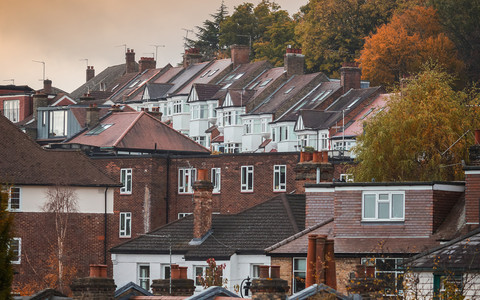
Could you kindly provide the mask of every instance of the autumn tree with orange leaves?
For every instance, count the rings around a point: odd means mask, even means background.
[[[457,53],[454,43],[444,34],[444,29],[440,23],[435,8],[417,6],[406,10],[402,13],[394,15],[390,23],[380,26],[377,33],[371,35],[365,39],[365,44],[358,61],[361,65],[363,77],[371,81],[371,85],[388,85],[398,82],[402,78],[418,73],[421,69],[422,65],[428,62],[432,62],[441,66],[448,72],[452,74],[460,74],[464,67],[463,63],[457,58]]]

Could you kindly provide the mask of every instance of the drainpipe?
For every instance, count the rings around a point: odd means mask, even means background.
[[[167,152],[166,171],[167,176],[166,177],[166,194],[165,198],[166,212],[166,224],[170,223],[169,222],[169,194],[170,190],[169,185],[170,179],[170,154],[171,153]]]
[[[104,263],[106,266],[107,262],[107,197],[108,187],[105,188],[104,199],[105,203],[104,222]]]

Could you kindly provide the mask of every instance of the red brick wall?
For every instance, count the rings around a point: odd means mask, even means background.
[[[479,214],[480,206],[479,208],[480,202],[480,174],[466,174],[465,179],[466,184],[465,187],[465,195],[466,217],[466,222],[472,224],[472,229],[479,226],[480,217]]]
[[[457,192],[439,191],[433,191],[433,231],[436,231],[451,211],[453,207],[458,201],[459,199],[464,193]]]
[[[19,95],[21,96],[2,96],[0,99],[0,105],[1,115],[5,115],[3,113],[4,105],[3,101],[14,100],[20,100],[20,105],[19,118],[18,122],[23,120],[32,114],[33,108],[33,101],[31,96],[23,95]]]
[[[306,228],[323,222],[333,217],[334,215],[334,193],[307,193],[306,212]]]
[[[15,230],[14,237],[21,237],[21,263],[14,265],[15,271],[13,286],[14,290],[23,289],[29,286],[38,291],[38,288],[52,287],[47,276],[53,272],[50,259],[55,257],[52,253],[56,253],[57,245],[54,218],[52,213],[20,213],[15,213]],[[77,213],[70,215],[65,251],[66,261],[65,266],[74,266],[73,277],[88,277],[90,264],[104,263],[104,214],[83,214]],[[107,214],[108,227],[112,226],[113,214]],[[107,252],[107,262],[109,266],[109,275],[112,276],[111,269],[110,256]],[[112,240],[107,237],[107,251],[112,245]]]

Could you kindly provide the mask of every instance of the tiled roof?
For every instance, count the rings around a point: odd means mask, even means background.
[[[305,129],[316,129],[318,130],[323,129],[327,129],[337,120],[342,117],[342,112],[331,112],[312,110],[301,110],[300,115],[302,118]]]
[[[226,259],[235,253],[242,254],[252,253],[263,254],[265,248],[282,240],[304,229],[305,215],[305,195],[281,194],[265,202],[234,215],[212,215],[212,233],[199,245],[188,245],[193,237],[193,214],[175,221],[147,234],[115,247],[110,252],[115,253],[156,254],[164,254],[169,253],[169,245],[172,244],[172,253],[180,253],[184,255],[186,260],[204,259],[211,257],[218,259]]]
[[[170,95],[180,94],[180,90],[183,94],[187,94],[190,90],[191,85],[189,85],[196,76],[207,69],[212,62],[202,62],[204,63],[193,64],[184,69],[184,71],[170,81],[173,85],[169,92]],[[190,87],[184,90],[182,89],[188,85]]]
[[[373,88],[357,89],[352,89],[340,97],[328,107],[325,109],[328,111],[340,111],[349,107],[349,110],[352,110],[364,100],[371,96],[375,93],[379,93],[382,89],[381,87],[371,87]]]
[[[146,89],[151,100],[156,100],[161,99],[166,97],[167,93],[171,88],[173,84],[167,83],[147,83],[146,87],[144,88]]]
[[[111,87],[115,86],[114,82],[116,82],[125,73],[126,67],[125,63],[120,65],[112,66],[107,68],[90,80],[79,87],[70,94],[72,98],[77,99],[88,93],[92,93],[94,91],[101,91],[101,85],[104,85],[108,87],[107,91],[111,91]]]
[[[233,106],[238,107],[245,106],[252,98],[255,92],[255,91],[251,90],[237,89],[229,89],[228,92],[231,98],[233,105]],[[224,103],[218,106],[220,107],[224,107],[223,105]]]
[[[91,163],[89,159],[79,151],[60,151],[46,150],[42,148],[3,116],[0,116],[0,153],[2,153],[2,158],[0,161],[0,181],[6,183],[25,185],[55,185],[59,184],[75,186],[118,186],[117,182],[107,176]]]
[[[192,88],[195,89],[196,92],[198,96],[198,101],[203,101],[208,100],[215,99],[214,96],[218,91],[221,87],[221,86],[213,84],[205,84],[195,83]]]
[[[100,147],[122,149],[134,149],[166,151],[200,152],[205,153],[210,151],[202,146],[145,112],[115,112],[100,121],[99,125],[91,130],[84,131],[67,142],[69,144],[80,144]],[[102,126],[106,129],[96,134],[90,134]]]
[[[212,84],[216,82],[218,78],[218,76],[231,69],[228,68],[232,65],[231,59],[223,59],[219,60],[214,60],[210,63],[209,63],[207,68],[203,69],[201,73],[196,74],[196,76],[192,78],[188,84],[184,86],[181,90],[177,91],[178,94],[185,94],[189,92],[193,84],[202,83],[208,83]]]

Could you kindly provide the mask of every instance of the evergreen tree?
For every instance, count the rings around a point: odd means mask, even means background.
[[[10,248],[10,244],[12,240],[13,215],[9,213],[7,209],[8,205],[8,193],[3,190],[0,185],[1,196],[0,201],[0,299],[11,299],[11,286],[13,278],[13,272],[12,261],[14,257],[13,251]]]

